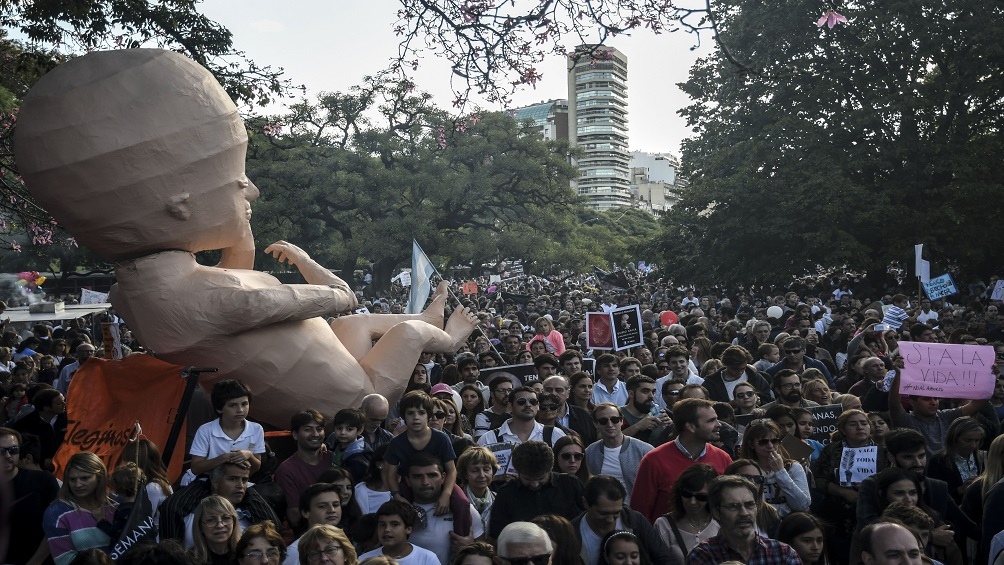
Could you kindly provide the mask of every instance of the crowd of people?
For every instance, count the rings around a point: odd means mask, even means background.
[[[296,451],[278,462],[254,416],[256,403],[269,403],[267,392],[252,390],[239,380],[219,380],[207,394],[213,413],[192,435],[185,477],[172,485],[158,448],[147,439],[130,444],[113,469],[89,451],[72,455],[59,482],[51,466],[66,429],[66,395],[76,369],[100,352],[83,320],[55,328],[40,324],[21,334],[9,327],[0,340],[0,375],[4,383],[5,426],[0,427],[0,465],[11,488],[10,543],[3,563],[64,565],[97,563],[290,564],[620,565],[741,563],[788,564],[1004,563],[1004,518],[987,509],[1004,498],[1004,436],[999,436],[1004,404],[1004,313],[990,295],[996,281],[958,303],[912,295],[900,288],[887,295],[843,281],[784,289],[678,289],[649,278],[636,279],[629,290],[603,290],[580,284],[535,281],[461,299],[480,314],[479,330],[454,354],[421,354],[400,400],[371,394],[358,405],[327,415],[308,405],[290,416],[289,431]],[[994,346],[996,387],[988,399],[958,400],[900,394],[901,343],[946,343]],[[590,350],[584,321],[586,312],[606,312],[632,304],[640,305],[644,344],[620,351]],[[831,434],[817,434],[814,407],[832,405],[839,414]],[[119,553],[138,517],[151,520],[155,527]],[[402,302],[385,297],[364,303],[371,312],[401,312]]]

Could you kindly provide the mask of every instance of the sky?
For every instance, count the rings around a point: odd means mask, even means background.
[[[295,84],[305,85],[309,98],[321,92],[345,91],[385,68],[397,51],[398,40],[392,30],[400,3],[396,0],[292,0],[284,2],[273,0],[204,0],[197,9],[232,32],[234,45],[258,64],[284,68],[286,76]],[[686,80],[690,66],[698,57],[710,53],[710,37],[703,37],[703,46],[695,52],[696,38],[683,32],[655,35],[646,30],[629,37],[619,37],[607,43],[623,52],[628,59],[629,146],[631,150],[679,154],[681,141],[693,134],[676,111],[689,104],[689,98],[675,85]],[[540,68],[544,78],[534,88],[526,87],[513,97],[514,107],[557,98],[567,98],[566,68],[563,57],[549,57]],[[453,108],[449,65],[430,54],[423,59],[419,69],[412,77],[418,88],[432,94],[437,105],[445,109]],[[471,99],[485,110],[503,110],[475,99]],[[270,109],[279,113],[280,107]]]

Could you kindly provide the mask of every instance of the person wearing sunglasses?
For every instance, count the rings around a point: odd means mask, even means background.
[[[811,502],[808,481],[805,469],[798,462],[791,459],[781,444],[783,433],[777,424],[767,419],[759,419],[751,422],[745,429],[740,450],[740,457],[756,461],[765,472],[763,493],[765,501],[773,505],[781,518],[794,511],[807,511]]]
[[[597,475],[602,473],[616,477],[624,486],[627,492],[626,503],[630,504],[630,496],[642,457],[653,449],[652,445],[624,434],[622,426],[623,420],[618,407],[612,403],[606,402],[598,405],[593,409],[592,415],[599,440],[587,446],[585,452],[585,465],[591,474]],[[611,465],[606,463],[607,452],[617,452],[618,465]]]
[[[764,372],[771,378],[781,370],[790,369],[801,375],[806,369],[814,368],[820,371],[831,387],[835,387],[835,381],[825,364],[806,355],[806,342],[802,337],[793,336],[779,343],[783,355],[782,359]]]
[[[559,439],[566,435],[561,429],[553,426],[547,426],[535,420],[541,404],[536,393],[531,387],[523,386],[513,390],[510,394],[509,401],[511,416],[497,429],[487,431],[477,440],[479,445],[486,446],[498,443],[510,443],[514,446],[527,441],[542,441],[552,446]]]
[[[572,521],[572,525],[582,544],[582,556],[586,565],[598,565],[605,562],[600,558],[603,551],[602,540],[612,532],[628,530],[637,535],[638,541],[655,563],[673,564],[667,548],[650,522],[640,513],[631,509],[625,505],[626,491],[619,480],[609,475],[597,475],[590,478],[584,490],[586,510]]]
[[[573,432],[561,424],[559,420],[558,415],[561,405],[560,399],[556,394],[550,393],[538,393],[538,410],[535,419],[546,427],[556,427],[566,434],[566,436]]]
[[[719,523],[712,517],[708,502],[708,489],[710,482],[720,474],[708,464],[696,464],[686,469],[677,480],[673,487],[672,498],[672,510],[657,519],[654,525],[659,536],[669,550],[672,562],[683,562],[691,550],[699,544],[717,535],[719,530]]]
[[[497,558],[502,565],[550,565],[553,552],[553,545],[548,535],[542,528],[530,522],[519,521],[508,524],[499,534],[497,546],[498,550]]]
[[[576,435],[567,435],[555,443],[553,450],[555,454],[555,462],[553,470],[560,473],[564,473],[578,478],[583,485],[589,480],[590,474],[587,467],[584,463],[585,450],[585,446],[581,439]]]
[[[800,376],[794,371],[789,369],[785,369],[775,373],[772,379],[772,390],[774,394],[775,400],[761,406],[765,411],[777,405],[783,405],[793,408],[806,408],[818,406],[818,403],[803,397],[802,392],[802,382]]]
[[[720,525],[719,534],[696,546],[687,558],[688,565],[711,565],[734,560],[746,563],[755,563],[765,565],[794,565],[803,563],[793,548],[779,541],[762,536],[757,527],[757,512],[760,505],[757,486],[741,476],[726,475],[717,477],[711,481],[708,496],[712,516]]]
[[[54,476],[48,472],[19,467],[22,450],[22,437],[20,432],[5,427],[0,429],[0,472],[7,482],[12,502],[9,510],[9,516],[17,518],[8,521],[10,539],[18,541],[9,545],[1,563],[17,563],[40,562],[47,555],[49,550],[42,524],[45,509],[57,498],[60,487]]]
[[[745,382],[739,382],[734,389],[734,400],[730,403],[734,410],[736,415],[745,415],[752,414],[758,409],[759,403],[759,397],[755,388],[751,383]]]

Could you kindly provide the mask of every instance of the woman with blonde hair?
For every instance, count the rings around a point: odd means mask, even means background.
[[[299,548],[299,565],[318,565],[322,563],[329,563],[335,565],[358,565],[356,552],[350,540],[342,530],[333,526],[322,524],[311,527],[300,539]]]
[[[68,565],[76,556],[78,552],[88,549],[98,549],[107,552],[114,541],[98,527],[99,520],[113,522],[116,505],[108,496],[108,471],[102,460],[92,452],[80,452],[70,457],[64,472],[64,482],[59,491],[57,499],[50,504],[43,516],[43,526],[52,558],[57,565]]]
[[[986,453],[979,449],[982,444],[986,432],[980,422],[971,417],[963,416],[955,419],[949,426],[942,449],[939,453],[934,454],[928,461],[926,476],[947,482],[950,493],[956,503],[960,503],[967,487],[984,471]]]
[[[565,350],[564,338],[561,333],[555,329],[550,319],[542,315],[534,321],[534,327],[536,331],[536,335],[531,339],[527,340],[528,344],[533,342],[539,339],[544,341],[547,351],[556,357],[561,355]]]
[[[714,357],[711,351],[712,345],[710,339],[703,337],[699,337],[694,339],[690,347],[691,359],[695,365],[700,371],[705,363],[714,358]]]
[[[805,379],[803,374],[803,380],[802,393],[804,398],[822,405],[828,405],[832,403],[832,395],[828,384],[823,377],[820,371],[820,378]],[[819,371],[815,369],[809,369],[810,371]]]
[[[999,481],[1004,478],[1004,435],[999,435],[991,443],[986,455],[983,471],[967,488],[960,507],[976,524],[982,523],[984,511],[984,503],[991,488]]]
[[[212,495],[201,500],[194,513],[192,529],[193,546],[190,553],[197,565],[230,565],[236,557],[236,548],[241,536],[241,529],[235,508],[229,500],[217,495]]]

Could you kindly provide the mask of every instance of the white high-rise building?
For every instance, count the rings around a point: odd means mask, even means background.
[[[648,153],[634,150],[631,154],[632,188],[636,198],[635,206],[654,213],[668,210],[674,206],[679,199],[679,191],[688,185],[687,180],[679,175],[680,161],[674,156],[667,153]]]
[[[628,151],[627,86],[627,57],[615,48],[603,46],[581,46],[576,51],[584,54],[576,60],[574,56],[568,58],[568,115],[570,144],[581,148],[583,153],[576,162],[580,176],[574,184],[578,193],[584,197],[589,207],[600,210],[632,205],[630,155]],[[595,48],[593,55],[587,52]]]

